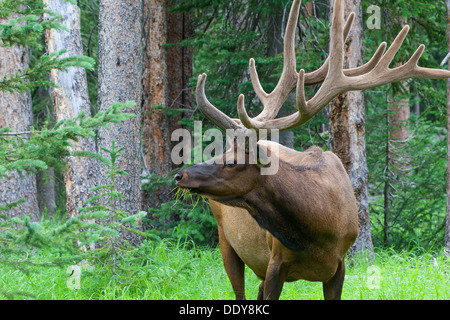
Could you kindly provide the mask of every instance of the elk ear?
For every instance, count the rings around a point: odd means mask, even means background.
[[[260,167],[260,171],[261,175],[274,175],[278,173],[280,160],[279,157],[279,145],[275,143],[269,143],[266,141],[260,141],[258,144],[258,166]]]
[[[258,144],[257,153],[258,151],[257,158],[257,163],[259,167],[265,167],[270,166],[271,162],[271,151],[266,145]]]

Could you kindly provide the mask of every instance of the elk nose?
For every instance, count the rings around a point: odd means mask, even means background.
[[[181,180],[183,176],[184,175],[180,172],[179,172],[174,176],[174,180],[177,185]]]

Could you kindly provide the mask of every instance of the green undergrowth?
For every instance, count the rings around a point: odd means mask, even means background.
[[[198,248],[192,242],[144,241],[140,247],[119,259],[115,271],[109,269],[107,264],[97,264],[93,261],[85,261],[80,266],[79,282],[78,286],[70,265],[57,266],[33,265],[26,272],[0,265],[0,299],[79,300],[116,300],[139,299],[166,300],[187,299],[230,300],[234,299],[234,294],[223,267],[219,248]],[[347,265],[346,276],[343,292],[343,299],[352,300],[389,299],[389,300],[450,299],[450,260],[446,260],[444,254],[397,252],[378,249],[371,263],[361,258],[354,260],[352,266]],[[312,300],[323,299],[321,283],[315,283],[304,281],[285,283],[280,299],[303,299]],[[246,272],[246,299],[256,299],[260,281],[247,267]],[[40,261],[53,261],[53,253],[49,251],[33,253],[40,256]]]

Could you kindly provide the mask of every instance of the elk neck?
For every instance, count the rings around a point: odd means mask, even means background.
[[[318,167],[312,167],[294,166],[286,162],[280,160],[279,172],[275,175],[260,176],[261,180],[259,184],[250,192],[243,197],[239,204],[233,204],[246,208],[253,217],[263,229],[267,230],[285,245],[289,249],[299,252],[304,251],[308,246],[308,227],[301,220],[302,202],[301,196],[308,186],[305,185],[309,180],[300,178],[309,171],[315,171]]]

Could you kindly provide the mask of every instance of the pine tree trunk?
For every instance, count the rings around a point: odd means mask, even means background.
[[[37,196],[38,204],[40,212],[45,213],[45,216],[49,218],[54,218],[56,211],[55,186],[54,179],[55,179],[54,168],[49,168],[42,172],[36,173]]]
[[[393,128],[389,133],[391,138],[398,143],[398,148],[404,146],[405,141],[409,136],[409,132],[407,126],[407,122],[409,121],[410,113],[410,107],[409,103],[410,101],[409,97],[404,97],[400,94],[396,94],[398,95],[394,95],[393,100],[389,103],[388,107],[389,123]],[[397,161],[403,161],[407,159],[397,159]]]
[[[409,97],[401,93],[394,93],[391,98],[388,95],[387,107],[386,124],[389,130],[386,141],[385,179],[384,194],[384,224],[383,228],[385,245],[389,245],[390,241],[389,231],[390,233],[391,193],[396,188],[394,187],[398,182],[397,175],[402,174],[407,174],[406,170],[409,168],[409,157],[405,157],[402,150],[409,135],[407,125],[410,115]]]
[[[51,75],[51,80],[59,86],[50,90],[55,106],[55,112],[57,121],[78,116],[81,111],[85,111],[89,117],[91,115],[86,74],[85,69],[78,67],[70,67],[65,71],[52,70]],[[83,207],[83,201],[96,194],[88,189],[97,185],[96,177],[99,175],[99,163],[93,159],[82,157],[71,157],[66,157],[67,169],[64,173],[64,179],[67,199],[66,201],[67,217],[72,217],[78,215],[78,208]],[[48,9],[61,15],[62,17],[62,22],[70,31],[61,31],[51,30],[47,32],[46,37],[48,52],[50,53],[64,49],[67,50],[64,56],[83,55],[83,50],[80,29],[80,11],[78,7],[64,0],[45,0]],[[86,139],[80,139],[79,142],[74,142],[71,151],[83,151],[96,152],[95,141],[93,137]]]
[[[0,182],[0,205],[13,202],[23,199],[27,201],[8,211],[7,214],[12,217],[22,214],[28,214],[32,213],[32,220],[36,222],[39,218],[39,211],[37,199],[36,179],[35,174],[25,173],[21,176],[16,172],[11,172],[9,178],[3,178]],[[0,128],[7,126],[17,132],[25,131],[29,130],[33,123],[32,105],[31,94],[27,92],[23,94],[4,92],[0,91]],[[13,74],[20,72],[28,67],[29,61],[28,53],[27,49],[19,45],[14,45],[11,47],[6,47],[0,46],[0,77]],[[7,22],[0,20],[0,24]],[[26,139],[26,136],[21,137]]]
[[[168,94],[167,67],[167,52],[164,46],[167,40],[166,1],[156,0],[144,0],[144,27],[145,41],[143,86],[144,138],[143,144],[145,164],[149,174],[163,175],[171,170],[172,165],[170,155],[170,124],[168,115],[161,108],[168,108]],[[145,208],[151,207],[156,209],[164,202],[168,200],[168,188],[160,188],[149,194],[145,194]]]
[[[145,164],[148,174],[165,175],[174,168],[171,159],[171,133],[180,126],[177,122],[182,119],[182,115],[175,116],[169,115],[164,111],[172,108],[181,109],[189,109],[192,105],[192,90],[187,86],[192,74],[192,50],[188,48],[179,46],[172,46],[167,48],[163,45],[167,43],[175,44],[190,37],[190,19],[188,13],[178,13],[169,11],[170,1],[152,0],[144,0],[144,37],[145,41],[143,86],[144,138],[143,144]],[[144,208],[159,208],[162,203],[172,200],[172,195],[170,194],[171,186],[159,187],[151,193],[144,193]]]
[[[389,135],[393,144],[390,157],[396,167],[406,169],[408,168],[409,158],[401,158],[399,152],[405,144],[409,134],[407,123],[410,117],[410,90],[408,81],[404,81],[402,84],[406,92],[402,92],[399,90],[393,90],[393,91],[388,102],[388,121],[390,128]],[[407,24],[407,19],[399,16],[397,19],[403,28]],[[397,65],[400,66],[401,62]]]
[[[142,2],[130,0],[117,1],[99,0],[99,37],[98,60],[98,107],[101,112],[116,102],[136,101],[136,106],[125,110],[127,112],[136,114],[135,118],[126,120],[120,124],[112,124],[108,129],[100,128],[98,134],[98,149],[105,148],[110,149],[113,139],[117,148],[124,147],[118,160],[118,168],[127,172],[129,176],[117,176],[116,185],[118,190],[126,197],[119,202],[117,207],[131,214],[135,214],[141,210],[141,115],[143,58],[142,53]],[[122,238],[129,240],[132,244],[137,245],[140,241],[139,237],[131,233],[123,233]],[[106,170],[102,170],[102,183],[110,183],[105,174]]]
[[[447,195],[446,218],[445,245],[446,252],[450,255],[450,80],[448,80],[447,85]],[[450,52],[450,0],[446,0],[447,14],[447,26],[446,33],[448,48],[448,52]],[[448,65],[450,71],[450,62]]]
[[[360,252],[366,250],[373,252],[373,246],[370,225],[368,193],[368,172],[365,145],[365,132],[364,93],[360,91],[352,91],[343,94],[334,99],[330,104],[331,140],[332,150],[341,160],[348,173],[352,183],[357,203],[359,222],[359,234],[354,244],[351,249],[352,253]],[[349,38],[346,42],[344,68],[353,68],[362,65],[362,51],[363,29],[362,14],[359,0],[345,0],[345,14],[347,17],[351,11],[357,13]],[[330,7],[333,7],[333,3],[330,3]]]
[[[178,108],[191,110],[193,106],[193,87],[189,87],[189,82],[193,75],[193,48],[184,46],[172,46],[167,49],[167,59],[168,105],[169,108]],[[167,24],[167,42],[174,45],[192,37],[193,33],[193,29],[191,23],[191,17],[189,13],[185,12],[180,13],[171,11],[171,8],[173,0],[168,0],[167,5],[168,9],[166,14]],[[182,126],[178,123],[186,114],[178,114],[180,115],[170,117],[170,126],[172,131]],[[188,113],[189,117],[192,114]]]
[[[57,207],[56,200],[57,195],[56,190],[57,186],[55,172],[54,168],[50,167],[48,169],[37,173],[36,176],[37,198],[40,213],[45,213],[47,217],[51,218],[55,217]],[[53,109],[53,105],[50,98],[50,93],[48,88],[42,86],[38,88],[36,93],[38,101],[46,101],[46,106],[39,113],[35,119],[35,121],[44,123],[50,118],[55,120],[55,113]]]

